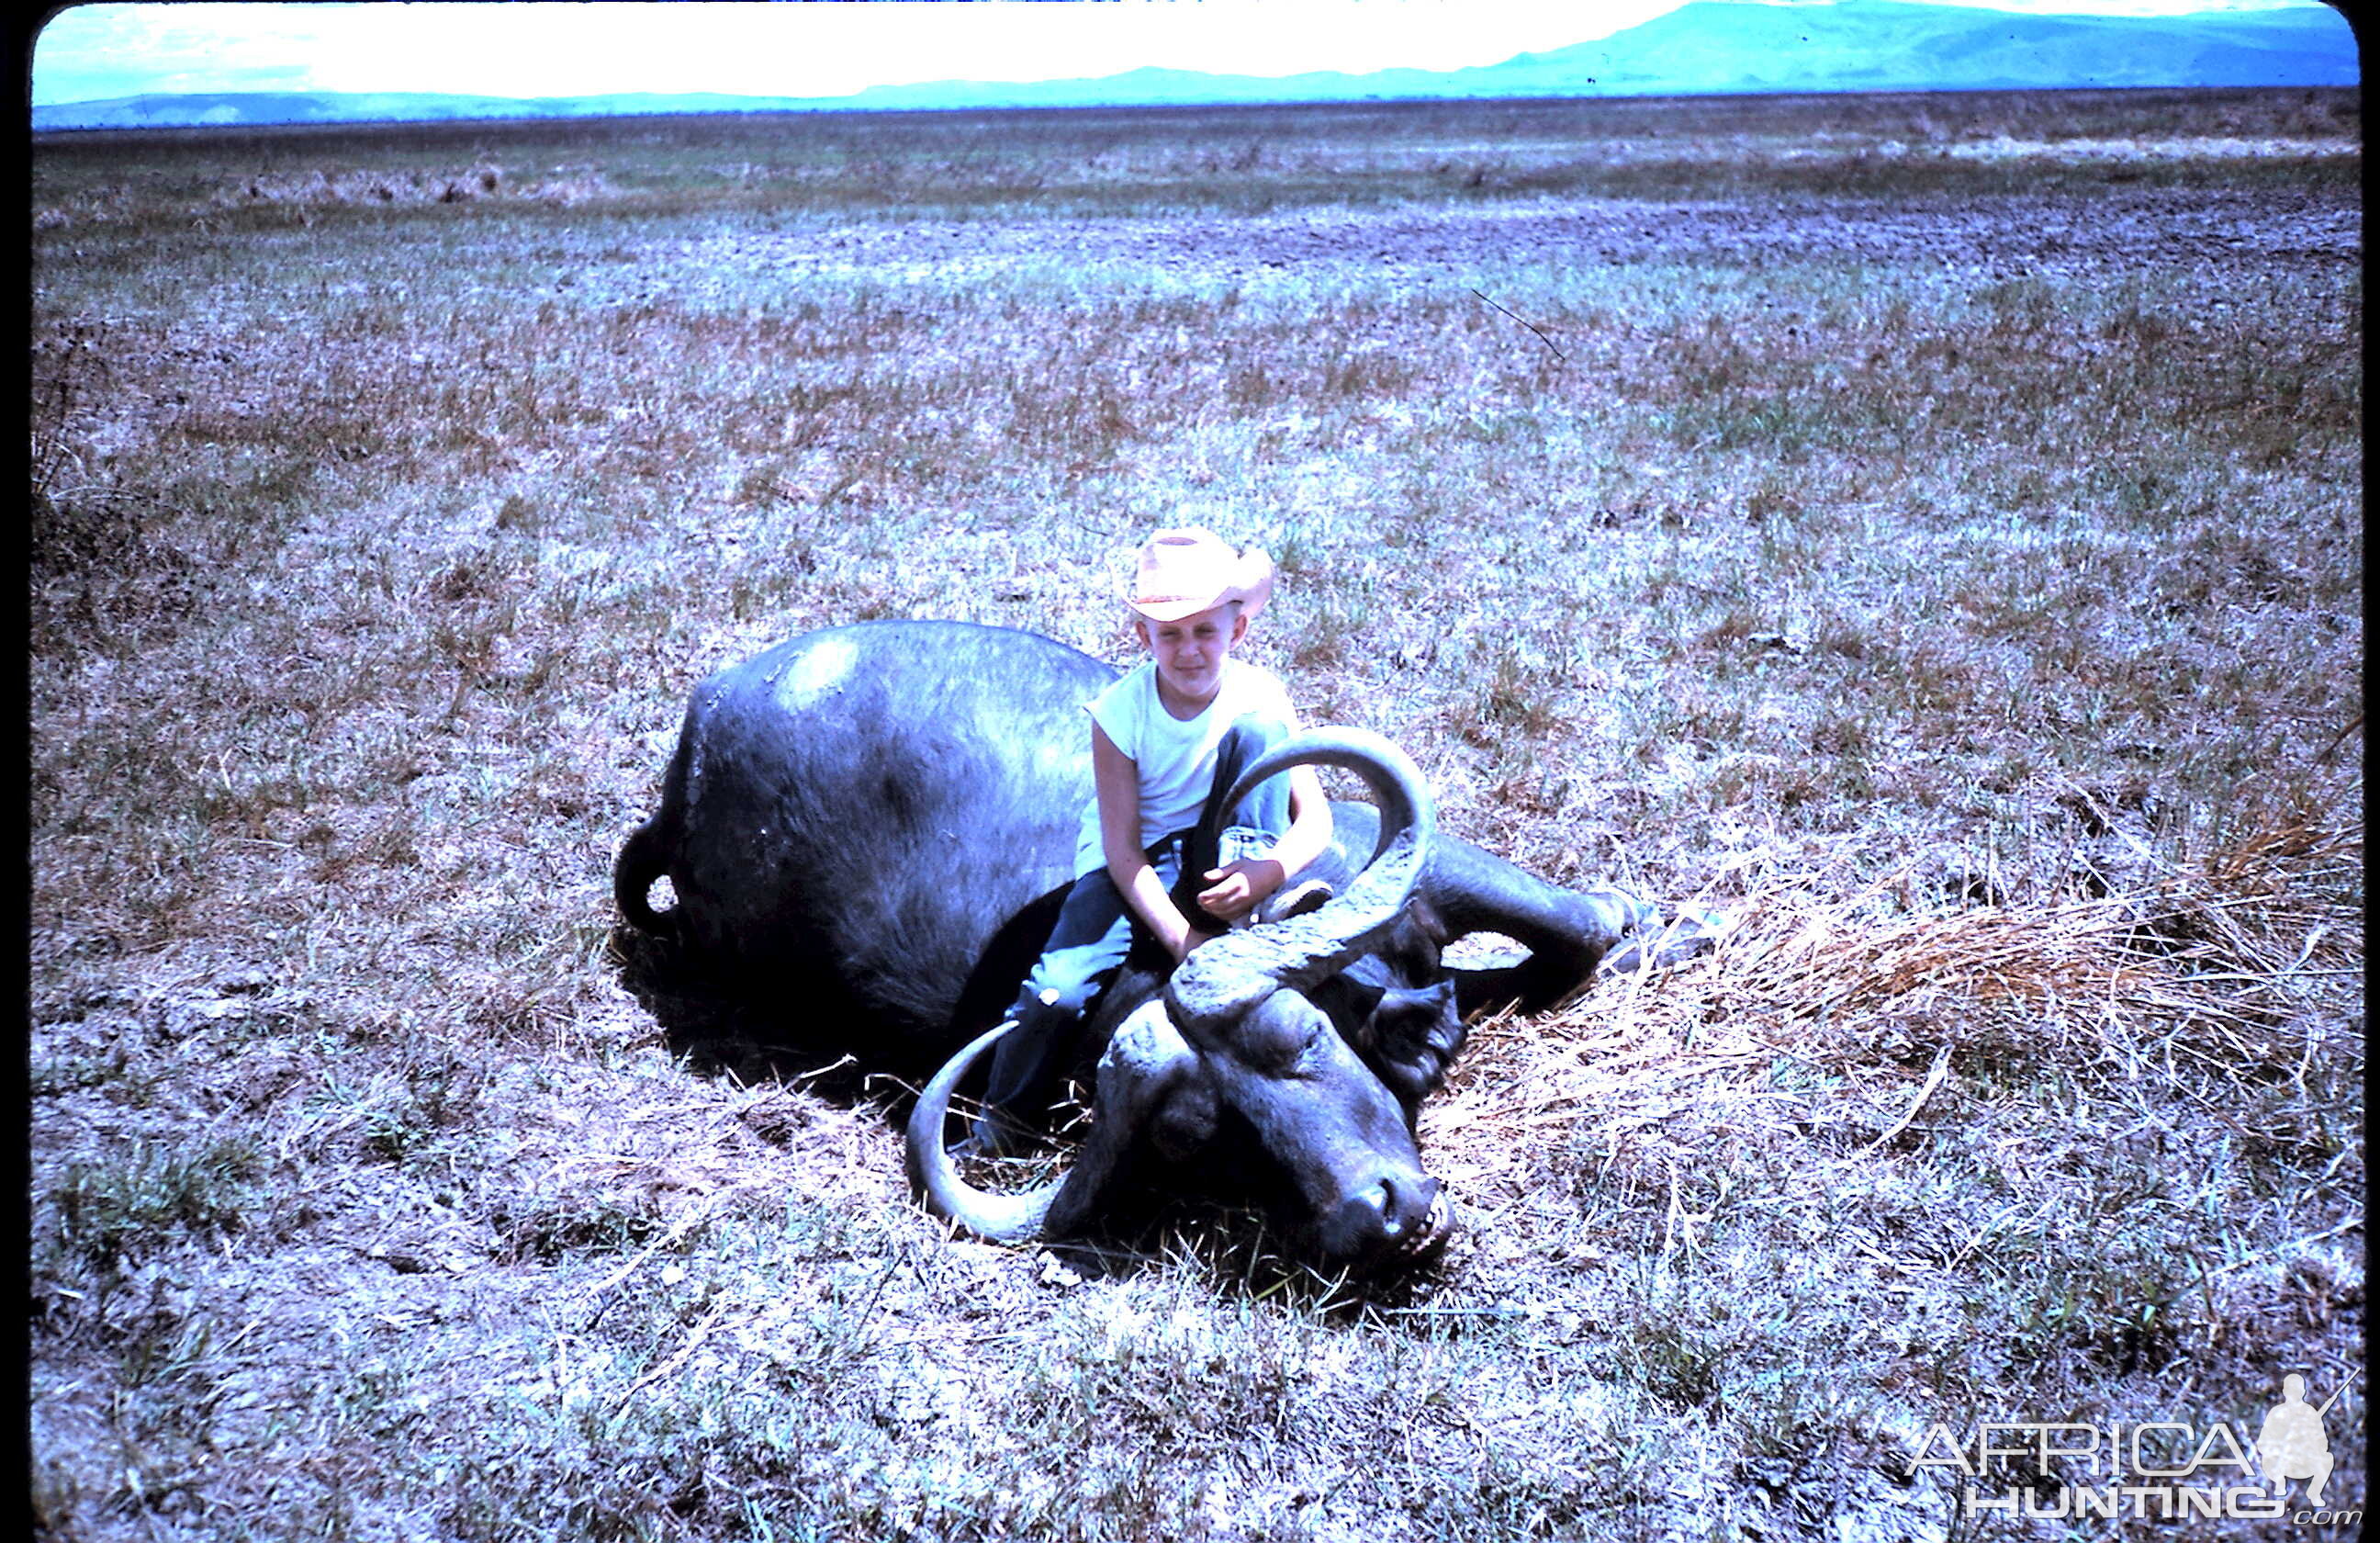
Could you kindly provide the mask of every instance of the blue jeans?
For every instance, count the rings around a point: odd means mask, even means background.
[[[1148,928],[1134,915],[1104,866],[1080,875],[1069,891],[1041,954],[1007,1014],[1019,1024],[996,1048],[984,1102],[995,1111],[1019,1114],[1047,1100],[1049,1082],[1098,993]],[[1287,776],[1269,777],[1226,811],[1220,801],[1242,770],[1288,737],[1288,726],[1281,720],[1251,715],[1238,722],[1220,743],[1209,796],[1197,828],[1170,834],[1147,852],[1152,866],[1188,916],[1199,919],[1190,894],[1205,887],[1204,873],[1232,861],[1267,853],[1291,824]]]

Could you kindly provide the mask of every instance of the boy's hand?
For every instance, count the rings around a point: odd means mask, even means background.
[[[1252,912],[1257,905],[1278,890],[1286,878],[1281,864],[1273,858],[1243,858],[1202,875],[1210,884],[1196,896],[1198,906],[1208,914],[1226,923],[1235,922]]]

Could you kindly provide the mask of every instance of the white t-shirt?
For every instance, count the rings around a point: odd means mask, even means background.
[[[1093,719],[1137,770],[1140,794],[1140,841],[1144,849],[1173,832],[1195,825],[1211,792],[1220,743],[1237,721],[1253,713],[1277,715],[1292,733],[1298,727],[1293,709],[1281,681],[1262,667],[1227,657],[1216,696],[1199,714],[1188,720],[1175,719],[1160,699],[1155,662],[1145,661],[1086,705]],[[1095,794],[1084,814],[1077,851],[1077,875],[1106,866],[1099,803]]]

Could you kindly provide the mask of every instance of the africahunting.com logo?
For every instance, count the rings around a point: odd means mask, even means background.
[[[2228,1518],[2277,1518],[2326,1526],[2360,1525],[2362,1512],[2325,1507],[2323,1494],[2335,1467],[2324,1418],[2354,1379],[2353,1373],[2317,1406],[2308,1401],[2305,1378],[2293,1372],[2283,1379],[2281,1395],[2252,1437],[2228,1421],[2204,1427],[2166,1420],[2102,1426],[2085,1422],[1986,1422],[1963,1444],[1940,1422],[1926,1431],[1913,1465],[1956,1471],[1961,1516],[2005,1515],[2044,1520]],[[2010,1482],[2006,1476],[2030,1473],[2034,1482]]]

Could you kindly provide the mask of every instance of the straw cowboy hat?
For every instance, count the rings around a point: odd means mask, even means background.
[[[1127,602],[1142,618],[1160,622],[1176,621],[1234,601],[1243,602],[1243,616],[1253,616],[1264,604],[1271,591],[1275,569],[1268,554],[1257,549],[1235,550],[1203,527],[1159,530],[1141,547]]]

